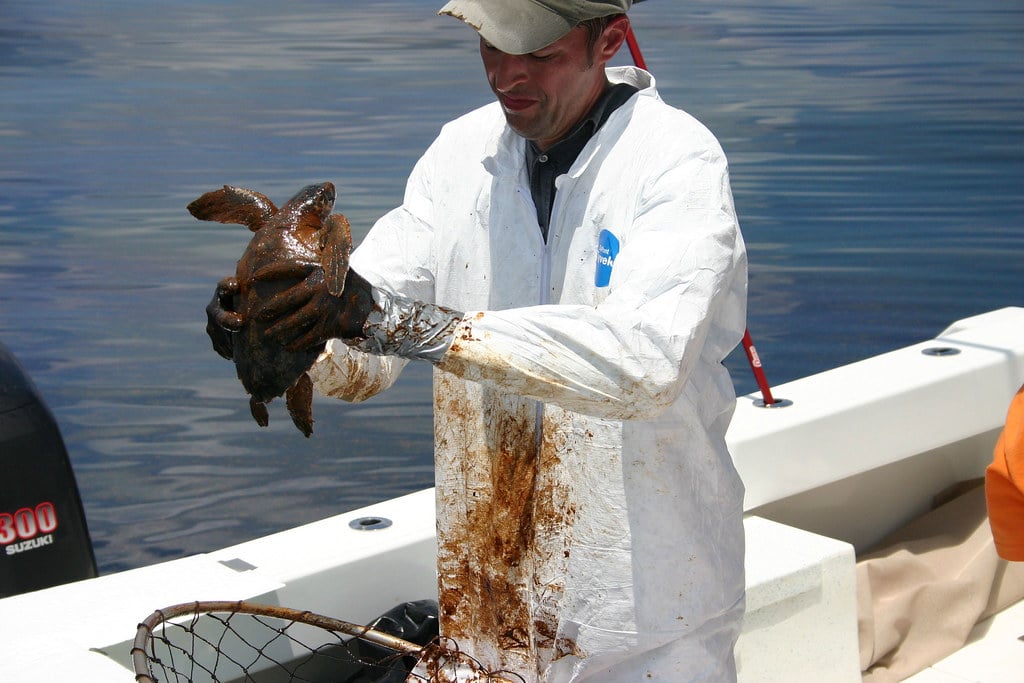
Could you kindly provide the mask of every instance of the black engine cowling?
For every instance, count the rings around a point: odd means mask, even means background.
[[[97,576],[95,560],[79,492],[64,443],[55,419],[24,370],[7,348],[0,343],[0,598]]]

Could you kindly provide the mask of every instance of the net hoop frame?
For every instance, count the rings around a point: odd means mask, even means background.
[[[371,628],[304,610],[244,601],[192,601],[156,610],[138,625],[130,654],[136,683],[161,683],[154,675],[151,663],[162,664],[159,660],[151,657],[155,632],[161,625],[179,617],[190,616],[195,620],[205,615],[217,613],[238,614],[274,618],[294,624],[303,624],[353,637],[394,651],[397,656],[415,656],[431,681],[463,680],[496,683],[521,683],[524,679],[510,672],[486,672],[469,656],[459,651],[457,644],[443,637],[423,646]],[[460,661],[469,665],[475,677],[465,678],[455,673]]]
[[[191,615],[195,617],[218,612],[272,617],[291,622],[306,624],[360,638],[368,642],[391,649],[397,653],[420,656],[425,648],[403,639],[363,626],[318,614],[310,611],[241,601],[196,601],[175,605],[157,610],[139,624],[131,651],[136,683],[159,683],[153,677],[147,648],[152,642],[154,630],[162,623],[183,616]]]

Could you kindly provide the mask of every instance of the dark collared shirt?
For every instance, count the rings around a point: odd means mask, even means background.
[[[526,141],[526,160],[532,198],[536,206],[538,221],[546,242],[555,195],[555,179],[568,171],[588,141],[613,112],[637,92],[637,87],[624,83],[608,86],[578,126],[564,138],[543,153],[533,141]]]

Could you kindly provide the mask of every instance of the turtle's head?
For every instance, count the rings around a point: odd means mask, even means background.
[[[282,211],[319,223],[323,221],[332,211],[336,195],[335,186],[330,182],[323,183],[306,186],[292,197],[283,208]]]

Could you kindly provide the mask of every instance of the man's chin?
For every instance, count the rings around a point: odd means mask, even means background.
[[[532,126],[530,121],[526,120],[523,115],[513,112],[505,111],[505,117],[509,127],[521,137],[530,140],[537,140],[540,136],[536,134],[535,126]]]

